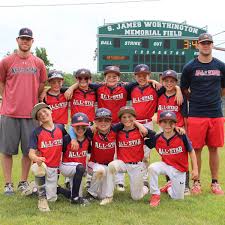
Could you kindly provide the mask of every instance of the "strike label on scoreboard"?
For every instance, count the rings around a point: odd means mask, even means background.
[[[149,65],[152,72],[161,72],[168,69],[172,69],[180,73],[184,65],[189,61],[198,55],[197,44],[198,36],[202,33],[206,32],[206,30],[181,23],[168,22],[162,21],[130,21],[126,22],[106,25],[98,28],[98,70],[99,72],[103,71],[106,66],[111,65],[115,65],[119,66],[122,72],[133,72],[135,66],[142,63]]]

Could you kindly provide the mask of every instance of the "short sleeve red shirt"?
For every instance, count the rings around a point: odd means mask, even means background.
[[[5,84],[3,95],[3,99],[2,103],[1,114],[4,115],[17,118],[31,118],[31,112],[33,107],[38,101],[38,91],[40,83],[44,83],[47,79],[46,70],[45,66],[42,60],[35,56],[31,54],[26,58],[22,58],[16,53],[7,57],[0,61],[0,81]]]

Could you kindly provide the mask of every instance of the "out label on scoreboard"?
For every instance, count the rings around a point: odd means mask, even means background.
[[[168,69],[172,69],[180,73],[184,65],[189,61],[198,55],[197,42],[198,36],[207,30],[182,23],[169,22],[165,21],[129,21],[127,22],[109,24],[98,28],[98,54],[97,52],[98,60],[98,72],[102,72],[107,65],[115,65],[119,66],[122,72],[133,72],[135,66],[142,63],[149,65],[152,72],[161,72]]]

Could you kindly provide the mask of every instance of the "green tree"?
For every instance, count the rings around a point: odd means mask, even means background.
[[[48,58],[47,52],[45,48],[41,47],[40,48],[36,47],[35,50],[35,55],[44,61],[45,65],[48,71],[52,66],[53,66],[53,65]]]
[[[69,73],[64,73],[64,86],[68,86],[68,87],[72,85],[73,83],[74,85],[75,80],[73,75]]]

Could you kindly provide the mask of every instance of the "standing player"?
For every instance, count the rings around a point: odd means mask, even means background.
[[[39,199],[38,203],[38,207],[40,211],[49,211],[47,200],[50,201],[57,201],[57,190],[58,172],[58,168],[60,164],[61,160],[62,151],[63,143],[63,136],[66,135],[66,132],[63,125],[54,124],[51,116],[51,112],[50,107],[46,104],[42,102],[35,105],[32,111],[32,118],[38,120],[42,125],[33,130],[30,138],[29,147],[29,156],[32,161],[35,162],[32,166],[31,170],[32,170],[35,176],[35,181],[38,188],[38,195]],[[44,162],[45,167],[44,172],[40,174],[39,170]]]
[[[12,181],[12,177],[13,155],[17,155],[19,146],[21,144],[22,155],[21,164],[22,171],[19,184],[18,185],[18,190],[23,191],[28,188],[28,184],[27,180],[31,162],[28,156],[28,148],[29,136],[32,130],[36,126],[36,122],[31,118],[30,113],[33,107],[38,101],[39,96],[43,90],[47,78],[46,73],[46,69],[43,61],[39,58],[33,55],[30,50],[34,41],[33,38],[33,34],[31,30],[27,28],[23,28],[19,30],[19,35],[16,40],[18,45],[18,50],[14,53],[4,58],[0,62],[0,95],[3,96],[1,109],[0,132],[0,151],[2,154],[2,165],[5,184],[4,193],[9,195],[14,193],[14,190]]]
[[[147,194],[149,189],[145,186],[143,184],[144,167],[146,167],[142,161],[144,157],[144,139],[142,135],[138,129],[135,125],[135,120],[136,114],[134,108],[129,106],[125,106],[120,109],[118,116],[121,120],[121,122],[124,126],[123,130],[119,131],[117,137],[117,160],[115,160],[108,165],[109,169],[107,181],[107,188],[106,197],[101,201],[100,205],[105,205],[111,203],[113,199],[114,184],[113,183],[113,177],[116,173],[120,172],[124,173],[127,172],[129,176],[130,182],[130,188],[131,196],[133,200],[138,200],[142,198]],[[154,132],[149,134],[150,136],[155,134]],[[142,126],[141,124],[138,125]]]
[[[175,125],[177,121],[175,112],[165,111],[160,113],[159,123],[163,131],[163,132],[155,136],[155,138],[150,139],[145,142],[150,148],[155,147],[157,151],[162,157],[162,162],[157,162],[153,163],[149,166],[150,184],[150,191],[152,195],[149,201],[151,207],[155,207],[159,205],[160,201],[160,190],[158,186],[158,176],[161,174],[168,175],[171,181],[162,188],[169,194],[172,199],[183,199],[184,197],[185,181],[186,173],[188,170],[188,152],[191,159],[193,171],[192,172],[192,179],[196,179],[198,175],[198,171],[197,162],[196,158],[195,153],[186,135],[179,135],[175,130]]]
[[[82,178],[85,172],[86,168],[86,162],[88,153],[90,153],[91,149],[91,137],[87,134],[87,128],[89,125],[89,121],[87,115],[83,113],[76,113],[72,118],[71,126],[73,127],[79,146],[78,150],[71,150],[71,139],[69,135],[66,135],[64,138],[63,153],[62,162],[60,166],[60,172],[65,176],[70,178],[70,184],[71,190],[64,189],[58,186],[58,192],[63,194],[70,199],[72,204],[80,204],[84,205],[88,202],[82,197]]]
[[[50,109],[52,110],[52,114],[53,122],[55,123],[62,124],[66,125],[68,122],[68,103],[63,93],[60,93],[60,89],[62,88],[64,78],[63,77],[63,73],[60,71],[55,70],[51,70],[48,74],[48,82],[50,86],[50,88],[47,92],[47,94],[44,100],[45,103],[49,105]]]
[[[224,144],[224,120],[221,105],[221,87],[223,96],[225,92],[225,64],[212,56],[213,40],[211,35],[203,32],[198,39],[198,45],[199,53],[198,57],[194,59],[184,66],[181,78],[181,87],[185,96],[186,96],[189,101],[189,112],[187,121],[188,129],[188,134],[192,143],[196,153],[199,173],[199,177],[194,182],[192,189],[192,194],[200,194],[201,192],[200,174],[201,170],[201,153],[204,145],[208,145],[209,155],[209,163],[212,177],[211,188],[212,193],[219,195],[224,195],[224,192],[221,188],[218,181],[219,163],[219,156],[218,147],[222,147]]]
[[[75,72],[75,76],[78,87],[78,88],[73,91],[72,99],[70,100],[71,110],[71,118],[76,113],[81,112],[86,114],[87,115],[90,122],[93,123],[95,116],[95,109],[96,95],[94,90],[88,87],[91,82],[91,72],[87,69],[80,69]]]
[[[165,92],[165,88],[163,87],[159,90],[157,91],[149,81],[150,77],[150,70],[148,66],[144,64],[140,64],[135,67],[134,72],[135,78],[138,84],[138,85],[134,87],[134,86],[129,89],[130,97],[131,97],[132,105],[134,108],[136,113],[136,117],[137,121],[143,124],[148,128],[152,130],[153,130],[153,125],[152,118],[157,109],[158,98],[161,94]],[[146,166],[145,167],[144,183],[148,188],[148,176],[147,171],[150,152],[150,149],[145,146],[145,153],[144,162]],[[181,105],[182,101],[182,94],[179,87],[176,86],[175,93],[177,92],[176,98],[177,104]]]

